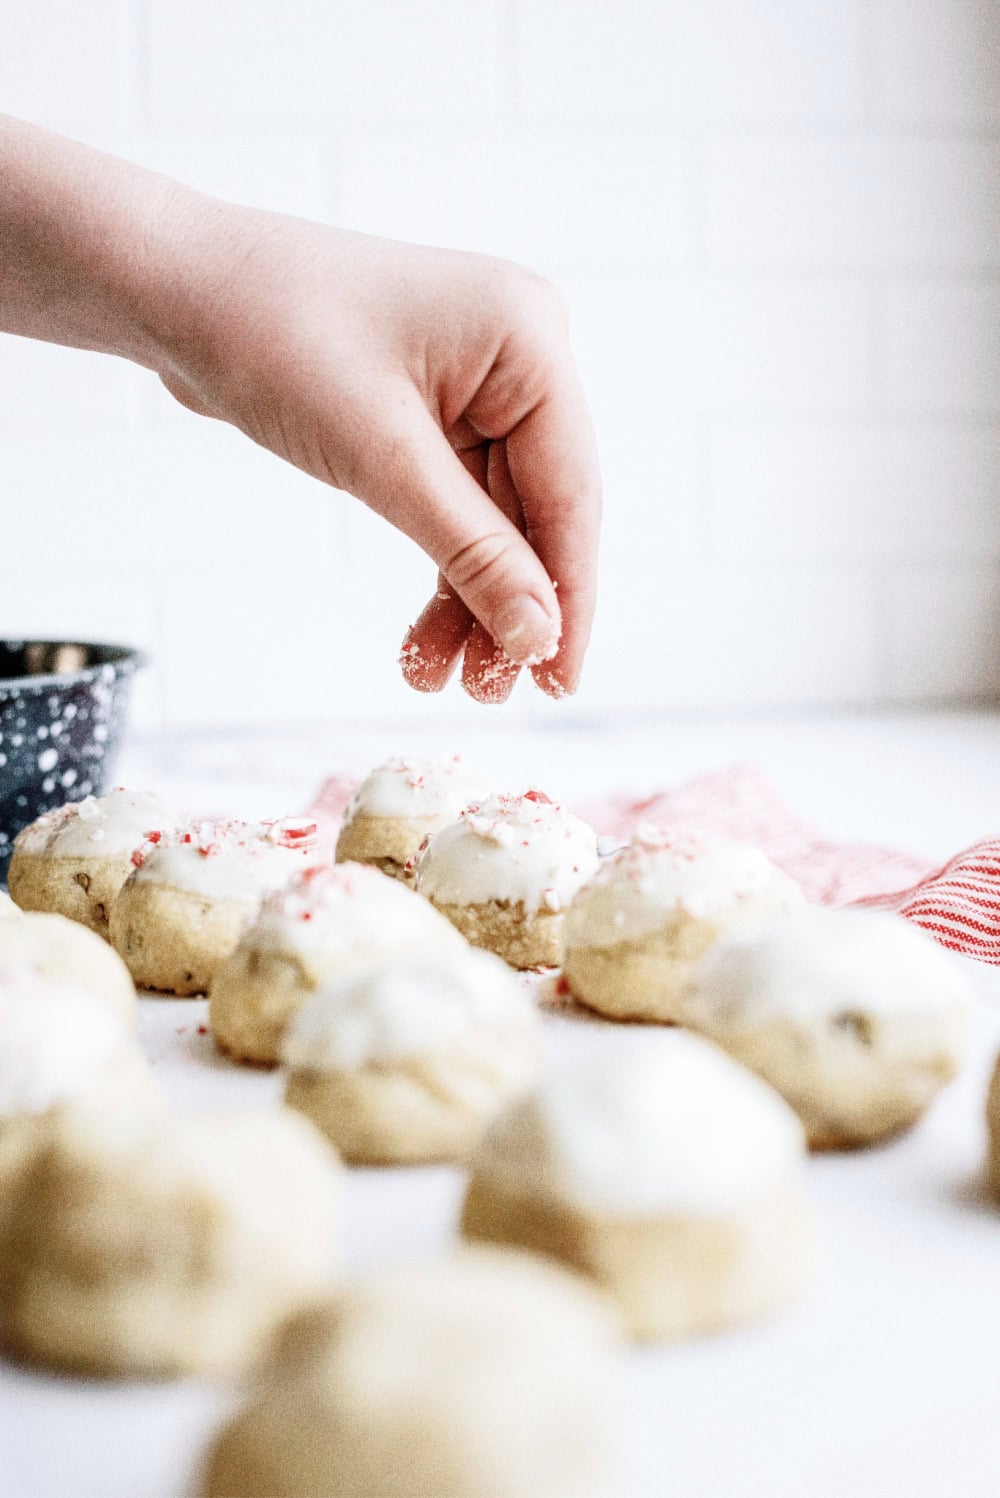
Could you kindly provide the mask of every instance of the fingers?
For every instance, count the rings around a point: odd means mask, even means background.
[[[476,624],[469,638],[463,662],[462,683],[464,690],[477,701],[497,705],[509,699],[521,669],[480,624]],[[506,460],[505,443],[500,441],[489,444],[485,449],[487,460],[483,481],[495,505],[521,532],[524,528],[524,517]]]
[[[507,436],[506,453],[511,478],[523,509],[528,540],[557,587],[563,627],[558,651],[552,661],[532,664],[534,680],[553,697],[575,690],[589,639],[596,598],[596,577],[601,501],[599,463],[592,425],[575,369],[568,357],[551,374],[547,393]]]
[[[442,691],[451,677],[472,630],[474,621],[470,612],[439,576],[438,590],[406,634],[399,658],[404,678],[410,687],[422,692],[434,693]]]
[[[516,662],[536,662],[552,657],[560,635],[560,610],[551,581],[531,546],[465,469],[425,407],[404,390],[394,411],[392,435],[365,462],[357,488],[360,496],[412,538],[437,562],[446,581],[487,631]]]

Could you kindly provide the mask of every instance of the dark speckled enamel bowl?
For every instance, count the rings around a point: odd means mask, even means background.
[[[0,641],[0,882],[5,878],[14,839],[21,828],[49,809],[107,790],[113,774],[123,736],[133,673],[147,662],[141,653],[126,646],[48,641],[7,640]]]

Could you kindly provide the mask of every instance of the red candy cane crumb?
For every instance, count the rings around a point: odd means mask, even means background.
[[[551,799],[547,794],[540,790],[533,788],[524,793],[524,799],[535,803],[544,804],[554,804]]]
[[[569,996],[571,992],[570,986],[565,976],[561,973],[555,983],[555,993],[559,996]]]

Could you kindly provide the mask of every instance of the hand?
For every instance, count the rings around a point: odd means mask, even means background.
[[[400,244],[192,197],[176,229],[180,285],[194,289],[172,305],[161,377],[177,399],[201,413],[223,418],[298,467],[362,499],[421,546],[440,568],[437,590],[404,641],[401,663],[408,683],[422,691],[441,691],[464,650],[463,685],[481,701],[502,701],[510,694],[521,663],[529,665],[537,683],[554,697],[575,690],[588,640],[594,604],[600,489],[594,436],[569,348],[564,312],[552,287],[528,271],[487,257]]]

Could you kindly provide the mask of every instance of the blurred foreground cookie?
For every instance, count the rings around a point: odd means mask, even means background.
[[[759,914],[797,907],[805,903],[799,887],[756,849],[708,837],[671,834],[668,830],[642,824],[633,834],[630,844],[604,863],[597,875],[577,896],[566,919],[564,977],[575,999],[612,1018],[672,1021],[679,1019],[683,994],[698,959],[716,940],[740,921]]]
[[[618,1302],[635,1337],[676,1337],[723,1327],[770,1311],[799,1295],[812,1255],[812,1226],[802,1187],[803,1136],[798,1119],[778,1095],[706,1042],[678,1031],[649,1036],[628,1049],[613,1048],[553,1076],[492,1124],[475,1156],[461,1224],[465,1235],[548,1254],[591,1278]]]
[[[526,1256],[466,1249],[433,1266],[384,1270],[352,1285],[334,1304],[298,1321],[287,1333],[284,1360],[216,1439],[203,1481],[202,1498],[423,1498],[599,1498],[611,1492],[609,1427],[613,1405],[614,1326],[607,1309],[578,1279]]]
[[[238,821],[204,822],[148,842],[132,855],[133,869],[112,906],[110,940],[125,961],[137,986],[184,996],[205,993],[215,970],[235,947],[243,924],[256,910],[264,893],[284,883],[310,859],[317,858],[316,823],[295,819],[253,823]]]
[[[65,981],[94,995],[116,1013],[122,1023],[130,1026],[134,1023],[137,1004],[134,984],[124,963],[114,950],[92,930],[61,915],[31,912],[19,920],[0,922],[0,971],[25,969],[46,978]]]
[[[992,1074],[987,1099],[986,1114],[988,1133],[987,1179],[990,1191],[996,1200],[1000,1203],[1000,1056],[998,1058]]]
[[[813,1149],[848,1148],[872,1143],[910,1127],[923,1114],[940,1088],[956,1074],[966,1049],[972,998],[956,963],[931,938],[898,916],[870,911],[809,908],[743,925],[707,952],[683,1005],[682,1022],[704,1033],[773,1085],[799,1113]]]
[[[52,1367],[119,1375],[159,1375],[233,1371],[253,1362],[284,1318],[329,1293],[333,1278],[338,1219],[336,1158],[330,1147],[303,1117],[289,1110],[178,1115],[127,1112],[105,1107],[67,1109],[53,1120],[21,1179],[0,1250],[0,1318],[8,1344],[21,1356]]]
[[[290,1024],[281,1053],[290,1070],[285,1102],[310,1116],[348,1161],[360,1163],[411,1163],[464,1159],[475,1145],[489,1121],[532,1082],[540,1064],[537,1012],[523,983],[496,957],[457,943],[439,951],[398,953],[353,969],[308,997]]]
[[[372,771],[360,785],[347,810],[336,848],[336,861],[358,861],[375,865],[384,873],[400,879],[413,878],[415,857],[424,839],[458,816],[473,800],[480,800],[492,790],[483,775],[466,765],[459,755],[426,759],[395,757]]]
[[[416,886],[474,946],[491,950],[517,969],[557,965],[562,961],[564,914],[577,890],[596,871],[598,860],[596,837],[591,828],[539,791],[531,790],[521,796],[495,795],[472,805],[457,819],[433,835],[417,861]]]
[[[70,1103],[105,1100],[109,1107],[124,1111],[158,1103],[159,1094],[148,1066],[111,1006],[83,988],[28,968],[17,968],[0,963],[0,1229],[24,1167],[44,1136],[44,1127],[55,1109]],[[100,945],[98,938],[75,927]]]
[[[321,983],[360,959],[401,950],[412,951],[427,945],[461,945],[453,928],[411,889],[363,864],[351,863],[328,867],[309,867],[263,901],[254,919],[248,923],[230,956],[220,964],[210,987],[210,1023],[217,1046],[235,1059],[275,1065],[288,1021],[305,999]]]
[[[157,796],[119,788],[99,798],[91,796],[43,815],[23,830],[16,838],[7,880],[12,897],[22,909],[59,913],[107,937],[110,908],[116,895],[133,870],[132,855],[149,837],[172,831],[177,824],[174,814]]]

